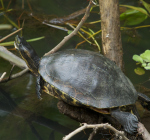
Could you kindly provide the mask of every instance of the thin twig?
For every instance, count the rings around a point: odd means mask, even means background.
[[[57,25],[50,24],[45,22],[42,22],[42,24],[52,27],[58,29],[65,31],[69,32],[67,31],[69,31],[66,27],[62,27]]]
[[[13,35],[23,29],[21,28],[8,35],[1,39],[0,38],[0,42],[4,41],[4,40]]]
[[[85,14],[81,20],[78,25],[74,30],[72,33],[65,37],[64,38],[57,46],[47,53],[44,55],[46,56],[55,52],[61,48],[68,40],[78,33],[78,32],[80,28],[86,20],[88,18],[90,11],[90,10],[92,6],[93,5],[92,0],[90,0],[89,5],[87,6]]]
[[[9,81],[10,80],[21,76],[27,72],[29,71],[29,70],[25,62],[25,61],[13,54],[4,47],[0,46],[0,57],[1,57],[18,66],[19,67],[25,69],[20,72],[16,74],[11,75],[11,71],[10,74],[10,76],[9,77],[4,79],[2,77],[2,80],[0,80],[0,83]]]
[[[90,135],[88,139],[88,140],[92,140],[95,135],[97,132],[97,128],[93,129],[93,131]]]
[[[32,8],[29,2],[29,0],[27,0],[27,3],[30,10],[32,11]]]
[[[23,11],[17,20],[18,22],[18,26],[20,29],[20,19],[25,12],[26,11]]]
[[[9,9],[10,3],[11,5],[12,0],[10,0],[7,6],[6,11]]]
[[[139,135],[142,135],[143,140],[150,140],[150,134],[142,123],[139,122],[138,125],[138,129],[137,130]]]
[[[14,68],[15,66],[15,65],[14,63],[10,71],[10,73],[8,78],[9,80],[11,76]]]
[[[0,83],[1,82],[6,74],[6,72],[5,72],[1,75],[0,79]]]
[[[27,68],[18,73],[14,74],[7,78],[1,80],[0,83],[3,83],[13,79],[17,78],[21,76],[30,70]]]
[[[79,30],[78,33],[85,41],[86,41],[91,45],[93,43],[91,42],[84,37],[80,32]],[[69,23],[67,23],[71,28],[75,29],[75,27]]]
[[[22,9],[24,9],[24,0],[22,0]]]
[[[1,10],[5,9],[4,8],[3,0],[1,0],[1,4],[2,8]]]
[[[108,123],[104,124],[88,124],[84,123],[83,126],[80,127],[75,130],[63,138],[63,140],[68,140],[75,135],[85,129],[90,128],[96,129],[99,128],[109,129],[113,131],[118,138],[119,136],[119,139],[126,140],[130,140],[125,136],[123,131],[119,131],[109,124]]]
[[[20,58],[9,51],[4,47],[0,46],[0,57],[1,57],[6,60],[9,61],[9,62],[14,64],[19,67],[23,69],[28,67],[23,59]]]

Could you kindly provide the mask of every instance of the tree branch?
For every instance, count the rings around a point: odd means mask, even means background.
[[[9,51],[4,47],[2,46],[0,46],[0,57],[1,57],[6,60],[9,61],[9,62],[14,64],[21,68],[21,69],[28,68],[26,64],[23,59],[20,58]]]
[[[6,72],[5,72],[1,75],[0,79],[0,83],[1,82],[6,74]]]
[[[121,38],[120,26],[120,22],[119,5],[119,1],[117,0],[99,0],[100,12],[101,17],[101,21],[102,39],[102,48],[104,56],[108,58],[113,61],[115,61],[118,66],[122,69],[123,67],[122,58],[123,60],[123,54]]]
[[[138,131],[137,129],[139,135],[142,135],[143,140],[150,140],[150,134],[149,133],[142,123],[139,122],[138,125],[139,129],[138,127]]]
[[[88,124],[84,123],[83,126],[80,127],[75,130],[63,138],[63,140],[68,140],[75,135],[80,132],[84,130],[85,129],[91,128],[96,129],[101,128],[108,129],[113,131],[118,138],[119,136],[119,139],[126,140],[130,140],[125,136],[123,131],[119,131],[109,124],[108,123],[104,124],[94,124],[96,125],[92,124]]]
[[[78,25],[74,30],[72,33],[65,37],[64,38],[59,44],[50,51],[43,56],[46,56],[55,52],[61,48],[68,40],[78,33],[79,30],[84,23],[88,17],[90,12],[90,10],[92,6],[93,5],[92,0],[90,0],[89,5],[87,6],[85,14],[81,20]]]
[[[88,140],[92,140],[94,136],[95,136],[97,132],[97,128],[94,128],[92,133],[90,135],[88,139]]]
[[[22,28],[19,29],[8,35],[1,39],[0,38],[0,42],[4,41],[4,40],[18,32],[22,30]]]
[[[27,68],[23,70],[22,71],[12,75],[10,77],[0,80],[0,83],[3,83],[13,79],[17,78],[21,76],[30,70]]]
[[[12,79],[14,79],[21,76],[22,75],[29,71],[29,70],[24,60],[15,55],[9,51],[4,47],[0,46],[0,57],[1,57],[6,60],[21,68],[21,69],[25,69],[20,72],[12,75],[10,74],[11,75],[7,78],[3,79],[4,77],[5,76],[1,76],[0,81],[0,83],[6,82]]]

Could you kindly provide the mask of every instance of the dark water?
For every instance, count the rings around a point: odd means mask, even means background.
[[[63,136],[67,134],[79,126],[79,123],[69,118],[62,114],[60,114],[57,108],[57,100],[50,96],[43,93],[43,100],[41,101],[38,100],[35,94],[35,77],[28,73],[21,77],[0,85],[0,140],[26,140],[31,139],[48,140],[60,140]],[[134,69],[137,67],[131,57],[135,54],[139,54],[150,48],[150,41],[149,36],[150,32],[150,28],[143,28],[136,31],[122,31],[122,41],[123,43],[124,55],[125,73],[133,83],[136,86],[140,84],[148,88],[150,83],[148,80],[150,76],[150,72],[148,70],[145,75],[139,76],[134,73]],[[25,11],[24,15],[20,19],[21,25],[25,18],[24,25],[23,36],[27,39],[45,36],[43,40],[30,43],[35,49],[40,57],[45,53],[51,49],[61,41],[63,37],[67,35],[67,32],[52,28],[41,24],[42,20],[40,22],[29,16],[31,12],[26,0],[24,5]],[[63,16],[68,15],[73,12],[80,9],[85,8],[88,3],[88,0],[54,0],[29,0],[32,8],[32,13],[42,19],[40,15],[45,15],[44,19],[47,20],[50,18],[59,16],[59,17]],[[21,9],[22,5],[22,1],[16,0],[11,3],[10,8],[16,9],[16,10],[7,14],[9,18],[17,24],[17,20],[18,18],[24,10]],[[149,121],[150,113],[142,109],[139,109],[142,120],[145,125],[150,132],[150,123]],[[0,58],[0,75],[6,71],[9,76],[9,72],[12,66],[10,63]],[[64,45],[63,49],[70,48],[74,48],[78,42],[82,41],[82,38],[76,36]],[[72,138],[72,140],[81,139],[87,139],[88,135],[84,133],[82,133]],[[95,50],[97,51],[97,48],[86,43],[84,45],[80,46],[81,48]],[[14,30],[0,30],[0,36],[3,37],[7,35]],[[125,4],[138,5],[137,1],[130,1],[122,0],[120,4]],[[0,23],[9,23],[3,15],[0,15]],[[98,19],[99,15],[93,13],[91,20]],[[15,67],[13,73],[18,73],[21,69]],[[146,25],[150,23],[149,19],[140,25]],[[10,41],[14,40],[15,35],[5,40]],[[9,0],[4,0],[4,5],[7,7]],[[96,31],[98,30],[99,24],[93,29]],[[99,34],[97,38],[101,37]],[[18,55],[14,50],[13,52]],[[6,48],[12,48],[11,46]],[[51,15],[53,16],[46,16]]]

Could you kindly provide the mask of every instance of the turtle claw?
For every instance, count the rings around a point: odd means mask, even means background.
[[[138,124],[138,120],[136,116],[130,113],[126,112],[124,112],[124,113],[128,113],[128,116],[126,118],[126,123],[124,124],[123,125],[125,131],[131,134],[136,133],[137,132]],[[126,115],[127,115],[127,114],[126,114]]]
[[[120,123],[124,128],[124,130],[128,133],[132,134],[136,132],[137,132],[138,124],[138,118],[134,115],[128,112],[123,112],[118,109],[117,110],[113,110],[111,113],[112,116],[120,122]]]
[[[43,99],[41,97],[41,93],[37,93],[37,96],[39,100]]]

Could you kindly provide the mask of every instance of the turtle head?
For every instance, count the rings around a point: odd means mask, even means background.
[[[28,44],[24,38],[17,35],[15,38],[14,47],[15,45],[15,47],[19,52],[21,56],[25,61],[29,68],[31,72],[35,74],[37,77],[38,73],[38,68],[40,59],[34,50],[29,43]]]

